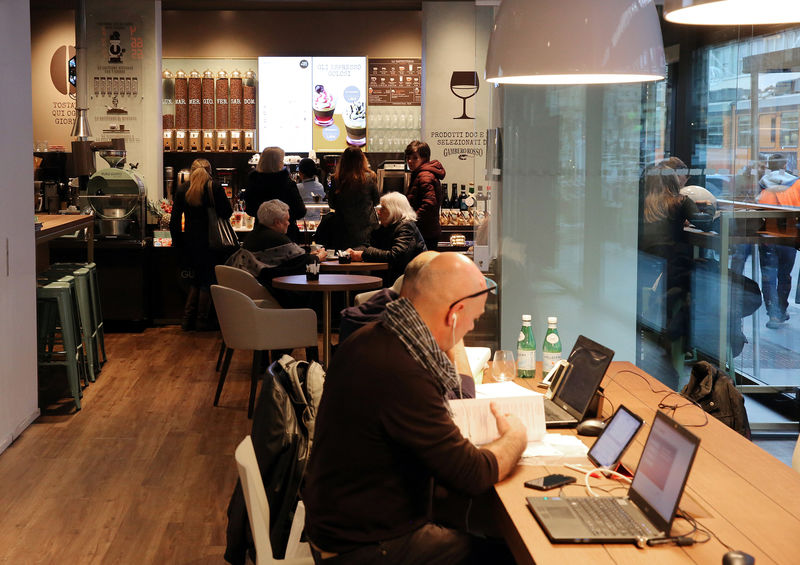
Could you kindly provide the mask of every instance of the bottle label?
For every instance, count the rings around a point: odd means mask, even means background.
[[[561,353],[553,353],[543,352],[543,370],[546,375],[561,359]]]
[[[517,367],[519,371],[526,370],[533,370],[535,367],[535,350],[525,350],[517,349]]]
[[[521,342],[525,340],[525,336],[523,332],[521,331],[520,331],[518,339],[518,342]]]
[[[545,340],[552,344],[558,343],[559,339],[559,338],[558,334],[554,333],[548,333]]]

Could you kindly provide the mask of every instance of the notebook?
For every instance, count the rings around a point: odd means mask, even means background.
[[[567,360],[568,366],[563,376],[554,385],[553,396],[544,400],[546,428],[574,427],[582,420],[599,386],[614,355],[614,351],[603,346],[580,334]]]
[[[623,454],[632,441],[643,423],[642,418],[632,412],[624,405],[620,405],[588,452],[588,458],[596,466],[602,469],[615,470]]]
[[[657,412],[635,474],[627,497],[527,497],[528,507],[553,543],[621,543],[630,542],[641,544],[647,539],[668,536],[693,462],[699,445],[699,439],[683,427],[661,412]]]

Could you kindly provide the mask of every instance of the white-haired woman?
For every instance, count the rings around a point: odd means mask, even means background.
[[[287,204],[289,208],[290,222],[287,233],[293,241],[300,242],[301,238],[296,221],[304,217],[306,213],[306,208],[295,182],[290,178],[288,170],[284,166],[285,151],[278,147],[268,147],[263,150],[256,170],[249,174],[244,197],[246,214],[257,218],[259,206],[268,200],[277,199]]]
[[[383,278],[387,284],[393,283],[396,278],[402,275],[408,263],[421,252],[426,251],[426,246],[423,238],[416,224],[417,216],[406,197],[401,192],[389,192],[381,197],[378,212],[380,227],[371,234],[370,246],[362,251],[350,250],[352,261],[385,262],[389,264],[389,269]]]

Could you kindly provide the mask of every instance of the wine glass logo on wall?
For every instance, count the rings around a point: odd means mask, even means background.
[[[462,100],[462,115],[452,119],[476,119],[467,115],[466,110],[466,100],[476,95],[479,89],[478,73],[474,71],[453,71],[450,82],[450,89],[453,94]]]

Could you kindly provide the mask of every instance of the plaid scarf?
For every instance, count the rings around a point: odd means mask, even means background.
[[[413,306],[407,298],[400,298],[387,304],[382,320],[384,325],[388,330],[399,338],[412,358],[435,377],[439,389],[443,397],[450,391],[457,391],[461,382],[453,364],[435,340],[430,331]]]

